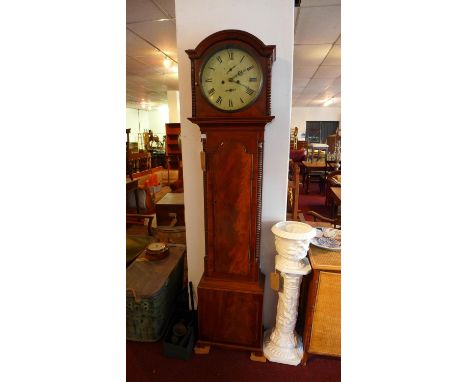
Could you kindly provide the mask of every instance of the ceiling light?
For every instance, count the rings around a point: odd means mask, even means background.
[[[334,103],[334,99],[333,97],[329,99],[324,102],[323,105],[325,107],[330,105]]]
[[[165,57],[163,64],[165,65],[163,66],[167,68],[171,67],[172,63],[170,59],[167,57]]]

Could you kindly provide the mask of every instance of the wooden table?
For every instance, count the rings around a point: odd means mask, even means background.
[[[302,161],[302,163],[306,169],[316,171],[325,171],[327,167],[326,161],[322,159],[317,160],[319,161]]]
[[[336,210],[341,204],[341,187],[330,187],[330,193],[332,200],[332,209],[331,211],[332,219],[334,219],[336,214]]]
[[[184,210],[184,193],[167,193],[163,198],[156,203],[156,207],[157,225],[162,226],[174,225],[183,226],[185,225]],[[174,223],[174,218],[177,220]]]

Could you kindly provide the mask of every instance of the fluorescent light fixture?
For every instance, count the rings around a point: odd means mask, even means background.
[[[323,105],[325,107],[330,105],[334,103],[334,99],[333,97],[329,99],[324,102]]]

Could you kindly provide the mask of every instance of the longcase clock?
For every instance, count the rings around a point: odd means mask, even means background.
[[[192,101],[192,118],[188,119],[198,125],[202,134],[203,148],[202,158],[205,212],[205,245],[204,272],[198,288],[199,339],[197,347],[215,345],[261,352],[263,336],[262,315],[264,278],[259,269],[264,128],[274,117],[270,115],[271,75],[272,64],[275,59],[275,46],[265,44],[255,36],[241,30],[225,30],[213,34],[202,40],[195,49],[186,51],[191,61]]]

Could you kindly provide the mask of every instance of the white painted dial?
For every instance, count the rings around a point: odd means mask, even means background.
[[[262,87],[262,72],[261,67],[257,61],[248,53],[240,48],[228,47],[216,52],[207,59],[202,69],[200,79],[202,92],[208,101],[215,107],[224,111],[235,111],[243,108],[255,101]]]

